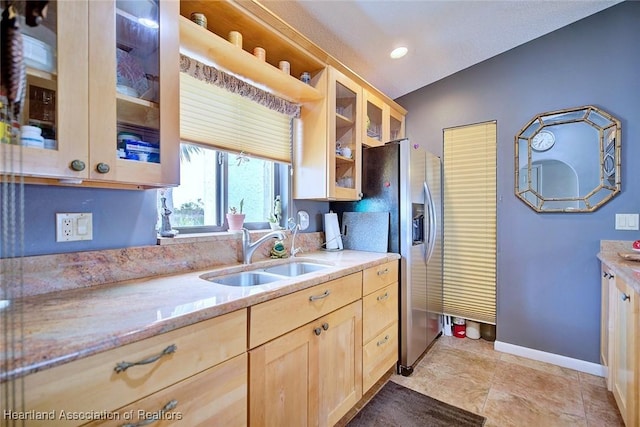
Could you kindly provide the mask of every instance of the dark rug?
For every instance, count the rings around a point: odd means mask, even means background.
[[[392,382],[388,381],[383,387],[347,425],[349,427],[365,426],[394,427],[398,426],[405,427],[422,426],[457,427],[482,427],[487,419],[481,416],[456,407],[432,398]]]

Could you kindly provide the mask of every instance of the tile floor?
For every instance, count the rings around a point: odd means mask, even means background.
[[[441,336],[416,367],[412,376],[404,377],[395,374],[391,376],[391,380],[432,397],[487,417],[486,427],[532,427],[536,426],[553,427],[557,426],[586,427],[624,426],[612,395],[607,389],[603,378],[549,364],[495,351],[492,343],[481,339],[477,340]]]

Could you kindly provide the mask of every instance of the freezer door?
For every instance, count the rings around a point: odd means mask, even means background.
[[[401,338],[400,365],[412,366],[428,346],[427,289],[427,270],[425,261],[427,252],[427,230],[428,214],[425,208],[425,200],[424,184],[426,177],[426,154],[418,144],[412,144],[407,139],[401,143],[400,169],[400,184],[401,192],[399,201],[401,216],[400,226],[402,231],[401,248],[402,259],[401,282]],[[415,228],[421,226],[421,231]]]

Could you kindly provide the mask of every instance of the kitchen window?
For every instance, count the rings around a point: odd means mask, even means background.
[[[246,216],[245,227],[251,229],[269,229],[267,219],[273,212],[274,199],[279,195],[282,201],[282,208],[285,215],[289,191],[289,165],[241,153],[232,153],[196,145],[183,143],[181,147],[181,181],[180,187],[159,191],[159,208],[161,204],[160,197],[167,197],[167,206],[172,212],[170,219],[172,227],[183,233],[226,231],[225,215],[231,207],[239,208],[240,201],[243,200],[243,212]]]
[[[181,59],[180,88],[181,185],[175,189],[159,191],[161,197],[166,197],[167,208],[172,211],[170,218],[171,226],[182,233],[227,231],[226,215],[231,207],[238,208],[243,200],[244,226],[249,229],[269,229],[268,219],[272,214],[276,197],[280,196],[281,214],[281,227],[287,217],[291,186],[292,138],[292,121],[299,113],[300,107],[205,64],[183,55]]]

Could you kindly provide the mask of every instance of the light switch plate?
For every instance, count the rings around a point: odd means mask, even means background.
[[[640,220],[640,214],[616,214],[615,227],[616,230],[639,230]]]
[[[62,242],[92,240],[92,213],[56,213],[56,242]]]

